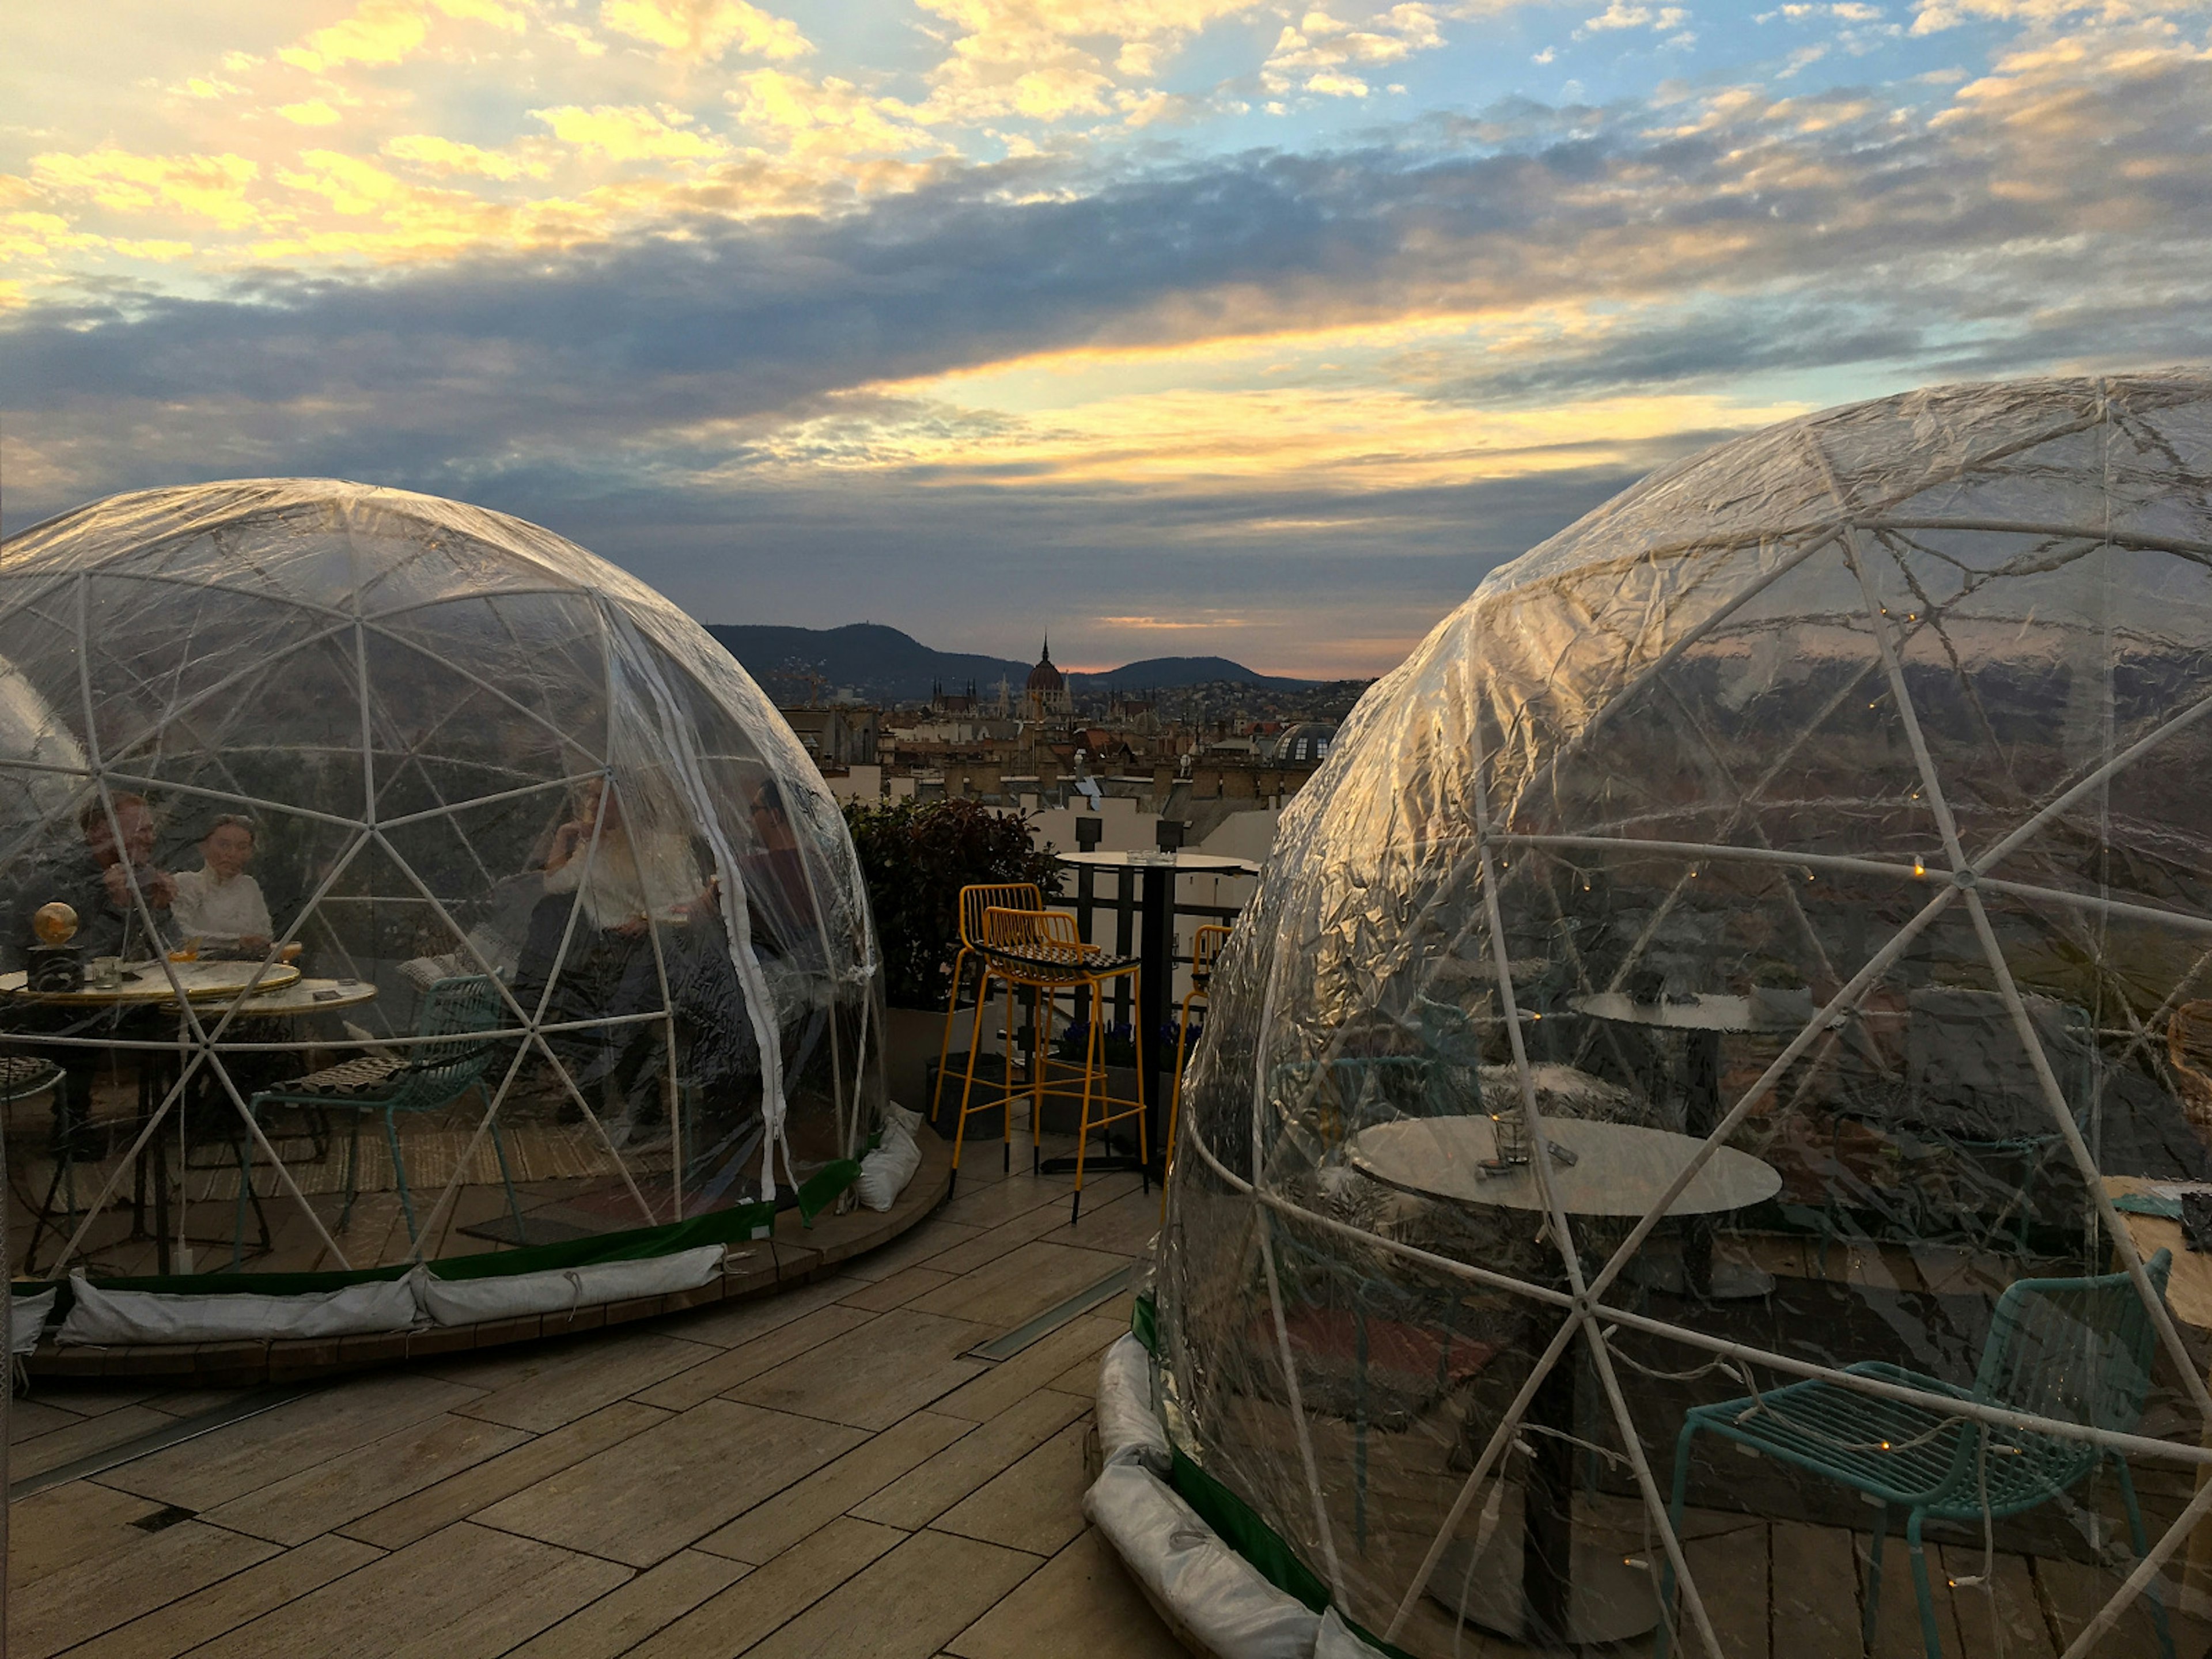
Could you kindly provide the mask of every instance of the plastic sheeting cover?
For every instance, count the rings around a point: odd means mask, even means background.
[[[1364,699],[1283,819],[1272,861],[1212,979],[1210,1020],[1187,1078],[1158,1286],[1162,1403],[1179,1450],[1255,1510],[1359,1623],[1416,1656],[1460,1651],[1465,1554],[1494,1474],[1522,1498],[1540,1462],[1597,1547],[1660,1563],[1666,1529],[1638,1486],[1668,1492],[1687,1411],[1863,1360],[1971,1387],[2008,1285],[2124,1267],[2137,1252],[2106,1204],[2114,1191],[2212,1177],[2212,379],[2182,373],[1939,388],[1804,417],[1666,468],[1491,576]],[[2153,1538],[2179,1516],[2207,1414],[2202,1373],[2165,1315],[2126,1281],[2075,1305],[2089,1378],[1989,1394],[1990,1409],[2142,1437],[2132,1461]],[[1771,1522],[1864,1531],[1867,1510],[1844,1486],[1698,1443],[1687,1501]],[[2126,1560],[2093,1513],[2120,1507],[2109,1465],[1992,1532],[1997,1549],[2118,1589]],[[2170,1222],[2137,1222],[2176,1250],[2174,1307],[2212,1322],[2212,1291]],[[1601,1311],[1559,1345],[1568,1297],[1592,1285]],[[1853,1629],[1856,1604],[1815,1610]]]
[[[327,480],[259,480],[119,495],[20,532],[0,555],[0,971],[27,968],[33,912],[54,900],[76,909],[77,965],[122,957],[120,987],[59,1001],[0,994],[0,1041],[64,1062],[50,1153],[21,1176],[44,1206],[16,1238],[19,1274],[336,1270],[611,1235],[757,1201],[867,1146],[881,1111],[880,1001],[866,899],[841,817],[807,756],[753,680],[700,627],[637,580],[537,526],[449,501]],[[405,1072],[329,1073],[349,1056]],[[140,1199],[173,1199],[157,1227]]]

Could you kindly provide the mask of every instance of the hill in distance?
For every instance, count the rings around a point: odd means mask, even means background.
[[[935,684],[957,693],[973,681],[981,695],[989,697],[1002,678],[1019,692],[1033,664],[981,654],[938,651],[885,624],[862,623],[822,630],[781,625],[708,625],[708,631],[739,661],[771,696],[781,699],[807,693],[811,676],[818,676],[826,692],[848,687],[871,701],[910,703],[928,698]],[[1158,657],[1133,662],[1104,673],[1069,675],[1071,690],[1091,694],[1115,688],[1133,694],[1224,682],[1285,692],[1305,689],[1316,681],[1261,675],[1224,657]]]

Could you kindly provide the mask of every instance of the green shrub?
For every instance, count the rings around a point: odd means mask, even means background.
[[[1027,817],[961,798],[922,801],[903,800],[881,805],[847,802],[845,815],[865,880],[885,969],[886,1000],[901,1007],[942,1007],[949,994],[951,966],[958,945],[957,894],[966,884],[1034,882],[1050,897],[1056,894],[1058,871],[1051,853],[1033,848]]]

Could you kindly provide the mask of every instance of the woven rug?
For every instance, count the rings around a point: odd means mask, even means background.
[[[510,1175],[517,1183],[616,1177],[619,1185],[617,1160],[590,1125],[502,1127]],[[473,1128],[404,1127],[400,1142],[410,1188],[418,1194],[441,1189],[450,1182],[474,1134]],[[346,1189],[346,1125],[333,1124],[332,1139],[324,1157],[318,1161],[303,1135],[270,1136],[295,1183],[306,1196],[343,1194]],[[357,1149],[356,1187],[361,1193],[395,1190],[397,1184],[380,1123],[363,1121]],[[194,1167],[185,1172],[187,1199],[195,1203],[237,1198],[239,1174],[234,1165],[196,1167],[222,1154],[211,1146],[195,1148]],[[495,1185],[501,1180],[497,1156],[488,1133],[469,1156],[464,1184]],[[666,1174],[673,1164],[670,1147],[665,1144],[624,1154],[623,1159],[635,1179]],[[253,1188],[265,1200],[283,1191],[278,1177],[256,1150]],[[97,1184],[107,1173],[80,1168],[79,1179]],[[173,1147],[167,1157],[173,1179],[178,1158]]]

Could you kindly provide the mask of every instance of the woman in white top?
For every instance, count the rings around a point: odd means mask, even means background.
[[[585,786],[577,815],[557,829],[544,866],[544,884],[549,895],[580,891],[586,919],[592,927],[635,939],[646,935],[648,913],[659,908],[665,922],[684,925],[705,897],[707,886],[686,835],[654,830],[633,833],[620,808],[619,799],[595,779]]]
[[[201,844],[204,866],[199,871],[177,873],[172,913],[175,931],[181,939],[197,939],[204,949],[239,951],[258,955],[268,950],[273,929],[266,903],[256,880],[244,872],[255,850],[255,830],[251,818],[227,814],[216,817]]]
[[[517,973],[516,993],[529,1007],[554,980],[548,1012],[557,1022],[621,1022],[561,1032],[550,1042],[575,1087],[587,1097],[598,1094],[610,1143],[620,1148],[641,1133],[659,1142],[670,1133],[658,1092],[665,1063],[659,1024],[635,1018],[662,1010],[672,1000],[688,1028],[700,1025],[693,958],[718,959],[728,994],[702,1017],[727,1048],[741,1032],[742,1009],[719,929],[691,927],[694,917],[711,913],[712,894],[687,834],[632,823],[617,793],[596,779],[581,790],[574,815],[555,831],[543,867],[546,896],[534,909]],[[698,1039],[693,1039],[690,1071],[702,1071]]]

